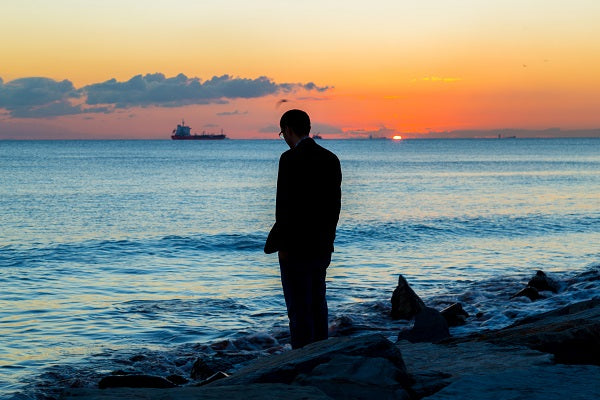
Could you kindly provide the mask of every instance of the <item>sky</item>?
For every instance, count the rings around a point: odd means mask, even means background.
[[[533,136],[563,135],[600,136],[600,0],[372,0],[368,1],[294,0],[167,0],[52,0],[2,0],[0,10],[0,139],[167,139],[183,118],[195,133],[224,131],[230,138],[277,138],[279,117],[287,108],[305,109],[311,116],[314,133],[333,138],[355,138],[368,136],[441,137],[494,135],[498,129],[526,130]]]

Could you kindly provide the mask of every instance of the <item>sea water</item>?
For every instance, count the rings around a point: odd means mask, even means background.
[[[263,254],[263,243],[274,220],[277,162],[286,145],[283,141],[226,140],[213,141],[0,141],[0,398],[45,398],[68,386],[95,386],[99,377],[132,360],[153,360],[135,368],[137,372],[154,373],[190,369],[181,358],[193,359],[195,349],[209,343],[251,343],[257,339],[285,343],[286,318],[276,256]],[[600,274],[600,139],[467,139],[463,140],[323,140],[318,142],[339,156],[343,170],[342,207],[332,263],[328,270],[328,298],[332,325],[344,317],[363,330],[380,330],[393,339],[403,323],[389,320],[389,299],[401,273],[427,304],[439,309],[459,300],[471,316],[467,325],[452,330],[453,334],[506,326],[520,317],[600,295],[599,281],[577,281],[580,273]],[[563,283],[564,291],[537,302],[511,298],[540,269]]]

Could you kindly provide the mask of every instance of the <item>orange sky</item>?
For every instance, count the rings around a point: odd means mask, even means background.
[[[177,122],[184,117],[194,132],[224,130],[232,138],[275,137],[279,115],[287,108],[304,108],[311,114],[315,131],[334,137],[352,137],[370,134],[416,136],[433,131],[560,128],[564,130],[600,128],[600,24],[600,2],[594,1],[509,0],[482,2],[473,0],[408,2],[386,1],[346,1],[341,8],[338,1],[232,1],[225,3],[215,1],[155,0],[142,3],[131,0],[86,1],[61,0],[53,1],[7,1],[0,6],[4,21],[0,30],[2,57],[0,68],[0,138],[167,138]],[[186,80],[167,80],[184,73]],[[205,82],[227,75],[212,85]],[[279,99],[289,100],[277,107]]]

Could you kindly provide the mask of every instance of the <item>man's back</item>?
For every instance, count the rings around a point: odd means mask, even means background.
[[[280,159],[277,187],[277,192],[275,238],[276,249],[304,255],[326,254],[332,252],[336,226],[338,221],[341,203],[341,171],[339,159],[331,152],[320,146],[311,138],[305,138],[295,147],[283,153]],[[298,241],[284,240],[291,237],[304,238]]]

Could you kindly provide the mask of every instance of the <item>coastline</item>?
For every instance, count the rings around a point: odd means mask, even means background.
[[[190,369],[190,377],[137,374],[135,370],[114,371],[98,383],[103,389],[96,387],[63,388],[61,399],[89,399],[130,398],[134,399],[241,398],[337,398],[444,399],[499,399],[514,396],[532,399],[586,399],[600,396],[600,385],[596,382],[600,373],[600,297],[586,296],[584,290],[575,303],[523,319],[501,329],[487,330],[435,340],[419,339],[397,340],[393,337],[417,330],[417,311],[408,319],[415,321],[412,327],[401,331],[377,333],[354,326],[351,320],[336,321],[331,327],[333,337],[298,350],[289,350],[285,345],[285,334],[275,337],[257,334],[238,341],[223,341],[197,347],[198,353],[205,356],[196,359]],[[551,297],[573,285],[589,288],[600,279],[600,266],[596,265],[569,281],[557,282],[548,277],[537,292],[542,296]],[[536,287],[539,273],[530,280],[528,287]],[[111,378],[113,387],[107,388],[106,378]],[[463,321],[468,324],[475,316],[469,316]],[[440,328],[429,324],[428,331]]]

